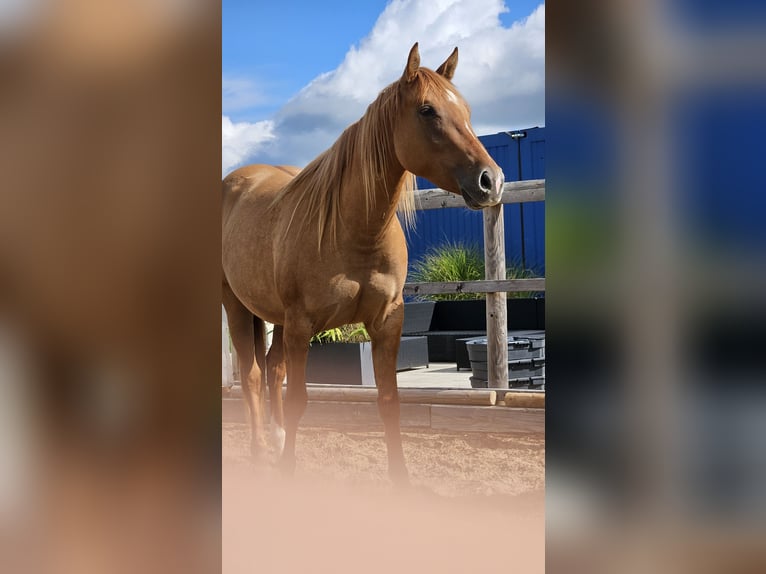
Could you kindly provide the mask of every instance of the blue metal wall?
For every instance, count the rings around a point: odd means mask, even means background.
[[[417,212],[416,227],[407,238],[410,264],[422,257],[428,249],[448,241],[475,244],[483,250],[483,226],[481,213],[464,208],[453,208],[422,211]],[[504,172],[506,181],[513,181],[545,178],[545,128],[537,127],[483,136],[479,138],[490,154]],[[526,267],[543,276],[545,271],[544,230],[544,202],[504,205],[504,217],[506,240],[506,257],[508,264],[520,265],[524,262]],[[424,179],[418,178],[418,188],[423,189],[437,187]],[[510,134],[523,134],[523,137],[513,138]]]

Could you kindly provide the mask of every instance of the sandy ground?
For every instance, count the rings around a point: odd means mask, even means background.
[[[404,449],[413,486],[406,491],[393,490],[386,476],[386,455],[382,432],[336,431],[320,429],[300,429],[297,446],[298,467],[294,478],[286,481],[267,463],[253,464],[248,457],[248,428],[242,424],[223,424],[223,572],[397,573],[420,572],[544,572],[544,437],[477,433],[403,432]]]

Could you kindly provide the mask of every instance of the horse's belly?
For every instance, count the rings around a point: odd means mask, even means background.
[[[243,302],[254,315],[271,323],[280,324],[284,324],[284,310],[279,299],[264,293],[263,296],[251,296],[246,298]]]

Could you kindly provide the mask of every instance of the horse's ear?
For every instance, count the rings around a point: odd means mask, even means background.
[[[458,60],[458,48],[456,47],[446,61],[435,71],[447,79],[451,81],[454,75]]]
[[[412,81],[415,77],[417,71],[420,66],[420,57],[419,52],[418,43],[416,42],[411,49],[409,53],[407,64],[404,72],[403,77],[407,82]]]

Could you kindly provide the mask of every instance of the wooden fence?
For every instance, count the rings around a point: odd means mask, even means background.
[[[515,279],[506,279],[504,218],[502,205],[506,204],[545,201],[545,179],[505,182],[500,205],[483,209],[486,278],[478,281],[428,283],[406,283],[403,291],[405,295],[422,295],[456,293],[487,293],[486,304],[488,348],[488,387],[496,389],[508,388],[507,312],[506,292],[545,291],[545,278]],[[465,207],[464,199],[441,189],[416,190],[416,208],[422,210]],[[237,378],[235,356],[232,368],[232,377]]]
[[[508,388],[507,310],[506,299],[508,292],[545,291],[545,278],[517,279],[506,280],[505,239],[503,204],[545,201],[545,179],[505,182],[500,205],[483,209],[484,236],[485,280],[477,281],[433,283],[406,283],[404,289],[404,295],[416,295],[458,293],[486,293],[486,314],[488,346],[488,388]],[[462,198],[440,189],[416,190],[416,205],[418,209],[429,209],[466,207]]]

